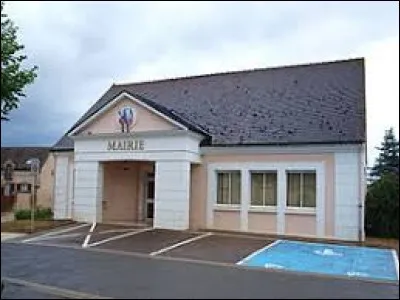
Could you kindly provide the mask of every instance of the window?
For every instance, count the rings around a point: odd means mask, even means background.
[[[4,187],[4,194],[2,195],[6,196],[10,196],[14,195],[15,186],[14,183],[6,183]]]
[[[31,184],[27,183],[19,183],[21,184],[17,184],[17,192],[24,193],[30,193],[31,191]]]
[[[314,170],[310,172],[287,172],[287,207],[316,207],[316,174]]]
[[[277,202],[277,172],[264,172],[262,173],[251,173],[251,206],[276,206]]]
[[[219,172],[217,175],[217,204],[240,204],[241,184],[241,180],[240,171],[234,171],[230,172]]]

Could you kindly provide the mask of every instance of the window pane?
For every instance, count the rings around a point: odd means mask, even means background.
[[[263,174],[261,173],[252,173],[251,176],[251,205],[258,206],[264,205],[263,204],[263,192],[262,188],[263,182]]]
[[[314,173],[304,173],[303,176],[303,185],[304,183],[303,192],[303,206],[306,207],[316,207],[316,174]]]
[[[300,205],[300,173],[288,173],[287,176],[287,206],[292,206],[299,207]]]
[[[218,173],[217,190],[218,191],[217,196],[217,203],[220,204],[228,204],[229,190],[229,174],[227,173]]]
[[[241,185],[240,179],[240,172],[232,172],[231,175],[231,204],[240,204]]]
[[[264,173],[265,179],[265,205],[270,206],[276,206],[277,202],[277,174],[275,173],[266,173],[265,175]]]

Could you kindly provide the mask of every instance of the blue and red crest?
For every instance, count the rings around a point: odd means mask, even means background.
[[[119,119],[120,120],[118,120],[121,126],[121,131],[124,132],[130,132],[131,126],[135,123],[136,119],[136,111],[131,107],[124,107],[118,111]]]

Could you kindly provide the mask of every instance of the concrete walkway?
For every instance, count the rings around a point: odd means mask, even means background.
[[[10,239],[22,237],[28,234],[22,233],[17,233],[5,232],[1,232],[1,241],[9,240]]]

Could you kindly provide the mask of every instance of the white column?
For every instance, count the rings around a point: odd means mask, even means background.
[[[316,170],[316,231],[317,237],[321,238],[325,236],[325,169],[323,166],[319,166]]]
[[[189,208],[190,186],[190,162],[186,161],[157,161],[155,164],[155,187],[154,220],[154,227],[157,228],[184,230],[189,228]]]
[[[102,213],[102,194],[103,186],[102,188],[103,176],[103,165],[96,161],[92,162],[87,162],[75,161],[75,167],[76,171],[75,175],[74,210],[74,219],[78,221],[88,222],[101,221]]]
[[[280,167],[277,172],[277,183],[278,181],[277,188],[277,234],[281,234],[280,235],[285,233],[285,219],[286,197],[286,173],[284,168]]]
[[[241,221],[240,223],[240,227],[242,231],[248,231],[248,213],[250,202],[250,187],[251,181],[250,183],[251,178],[250,177],[249,170],[247,169],[242,169],[241,172],[241,204],[240,217]]]
[[[206,224],[207,228],[213,228],[214,226],[214,205],[216,204],[217,186],[217,175],[215,170],[213,166],[209,165],[207,168],[207,191],[206,212]]]
[[[74,187],[74,165],[72,157],[69,159],[68,172],[68,191],[67,210],[67,217],[69,218],[73,218],[72,212],[72,206],[74,201],[73,197],[74,193],[73,189]]]
[[[358,202],[360,189],[359,184],[359,154],[356,152],[344,152],[342,153],[335,153],[335,232],[335,238],[349,240],[357,241],[359,232],[359,213]]]

